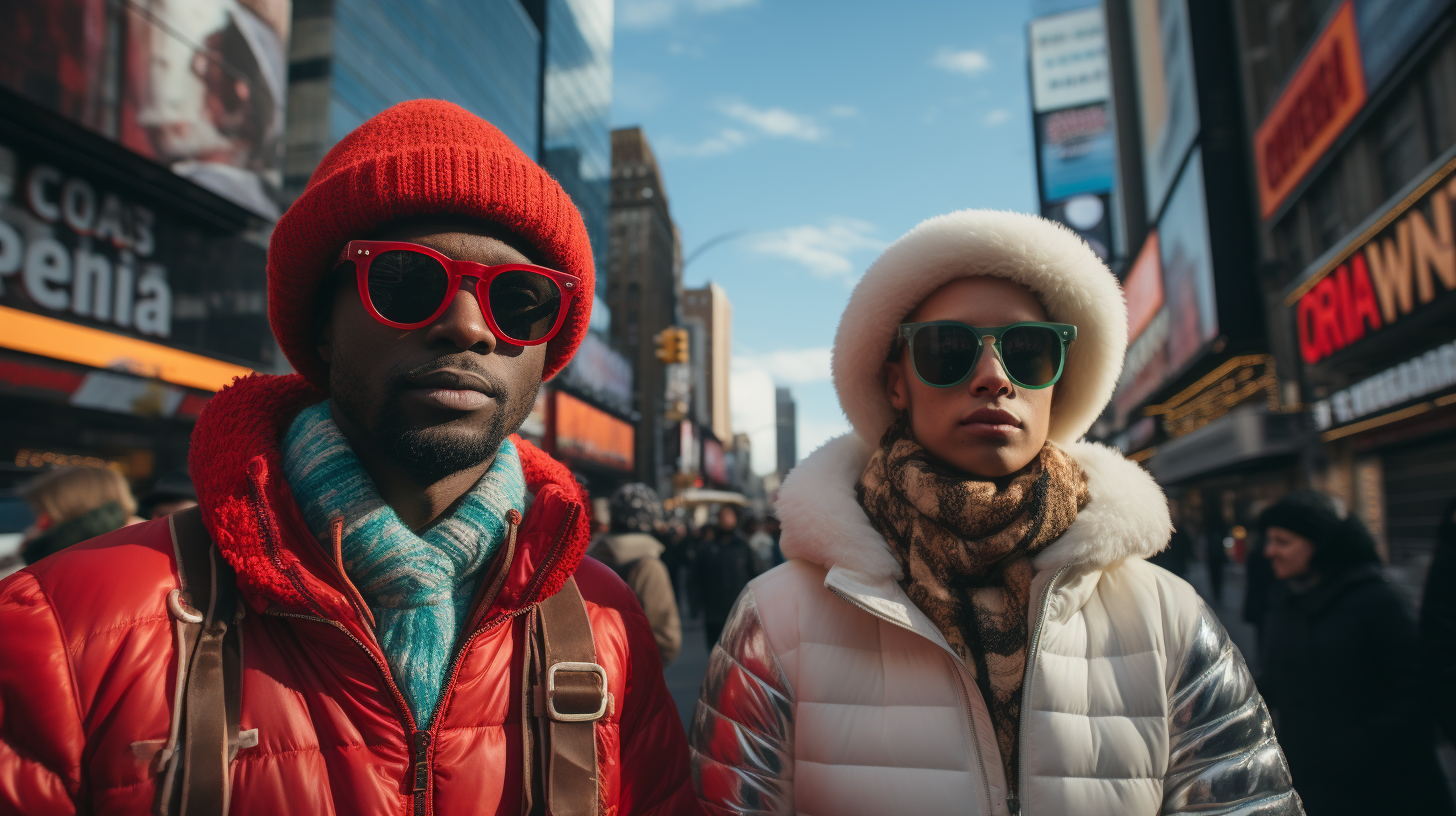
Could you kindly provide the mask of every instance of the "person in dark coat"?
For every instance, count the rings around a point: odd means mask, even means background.
[[[738,529],[736,512],[732,507],[724,506],[718,511],[718,525],[710,531],[705,529],[704,539],[699,546],[695,567],[696,573],[696,585],[704,614],[706,643],[710,653],[719,637],[737,598],[749,581],[756,576],[753,552],[747,540]]]
[[[1180,577],[1186,576],[1188,562],[1194,547],[1192,536],[1185,530],[1180,518],[1181,514],[1176,503],[1170,503],[1169,508],[1174,527],[1167,547],[1147,559],[1151,563],[1161,567]]]
[[[1272,604],[1261,650],[1263,673],[1257,685],[1277,718],[1277,728],[1295,786],[1310,816],[1389,813],[1447,816],[1456,812],[1437,760],[1434,722],[1421,686],[1415,621],[1396,591],[1383,578],[1374,540],[1357,516],[1342,517],[1329,497],[1313,491],[1301,491],[1285,497],[1262,513],[1258,525],[1265,535],[1264,552],[1283,590]]]
[[[1446,738],[1456,743],[1456,499],[1452,499],[1445,507],[1438,530],[1436,551],[1429,570],[1422,603],[1419,630],[1423,664],[1429,693],[1435,710],[1437,721]]]

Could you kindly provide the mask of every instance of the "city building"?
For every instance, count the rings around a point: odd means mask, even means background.
[[[701,420],[720,442],[730,441],[732,437],[729,394],[729,385],[731,362],[731,335],[732,307],[723,288],[709,281],[702,289],[691,289],[683,291],[681,311],[684,322],[694,329],[693,364],[701,373],[704,383],[701,393],[706,416]]]
[[[438,98],[455,102],[495,125],[538,162],[542,154],[543,83],[545,0],[442,0],[426,4],[397,0],[301,0],[293,5],[293,35],[289,50],[288,132],[284,174],[285,197],[295,199],[326,152],[338,141],[369,118],[396,103],[417,98]]]
[[[789,388],[778,387],[775,392],[776,434],[776,472],[781,480],[785,476],[796,466],[798,461],[797,446],[796,405]]]
[[[185,465],[192,424],[213,393],[248,372],[287,370],[266,322],[266,240],[279,210],[289,3],[160,0],[145,5],[18,0],[0,5],[0,417],[0,487],[12,487],[51,465],[112,467],[130,478],[140,493],[158,476]]]
[[[590,236],[598,269],[607,269],[607,240],[613,143],[609,130],[612,78],[613,0],[524,0],[540,28],[544,31],[540,163],[558,180],[580,210]]]
[[[1449,0],[1410,0],[1400,3],[1238,0],[1233,5],[1237,25],[1245,139],[1250,146],[1251,219],[1256,225],[1256,257],[1281,395],[1308,408],[1307,430],[1299,438],[1299,480],[1342,498],[1373,529],[1397,583],[1417,597],[1433,550],[1441,509],[1456,493],[1456,253],[1450,204],[1456,190],[1456,30]]]
[[[658,358],[660,332],[676,324],[678,300],[682,295],[680,242],[670,212],[665,184],[649,143],[639,127],[612,131],[612,171],[609,254],[610,265],[603,294],[613,316],[609,332],[612,346],[632,363],[635,375],[632,404],[640,419],[637,440],[637,477],[668,495],[676,463],[669,458],[669,432],[686,414],[676,405],[667,405],[667,374],[670,364]]]
[[[1296,452],[1303,418],[1277,385],[1277,365],[1266,329],[1251,208],[1250,145],[1243,139],[1245,110],[1231,79],[1238,71],[1238,45],[1232,9],[1228,4],[1157,0],[1108,0],[1103,4],[1119,179],[1113,204],[1129,262],[1118,270],[1128,302],[1130,342],[1124,369],[1108,410],[1093,429],[1147,467],[1164,487],[1183,524],[1215,548],[1255,521],[1259,510],[1297,484]]]

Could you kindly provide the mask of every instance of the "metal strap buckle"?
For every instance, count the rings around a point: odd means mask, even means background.
[[[606,714],[608,706],[607,675],[605,669],[600,664],[581,662],[562,662],[551,665],[547,670],[545,703],[547,712],[551,719],[561,722],[574,722],[593,721],[601,718]],[[558,671],[574,673],[589,673],[597,675],[601,680],[600,702],[596,711],[589,713],[560,713],[555,706],[556,676]]]

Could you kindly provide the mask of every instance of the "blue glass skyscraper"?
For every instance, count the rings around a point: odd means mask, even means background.
[[[607,229],[610,188],[611,143],[609,120],[611,100],[613,0],[545,0],[541,4],[545,22],[544,85],[542,112],[541,164],[555,176],[575,202],[583,215],[595,251],[597,270],[606,270]]]

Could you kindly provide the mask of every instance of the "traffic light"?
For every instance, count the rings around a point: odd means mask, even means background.
[[[667,364],[680,363],[686,363],[690,361],[689,339],[688,331],[683,328],[670,327],[665,329],[654,338],[658,346],[656,354],[657,359]]]

